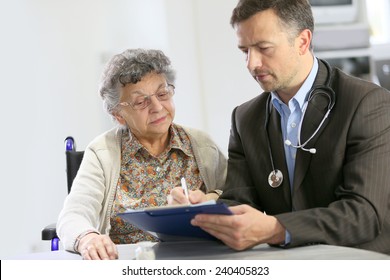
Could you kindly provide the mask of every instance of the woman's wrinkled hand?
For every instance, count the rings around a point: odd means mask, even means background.
[[[112,241],[108,235],[100,235],[96,233],[92,232],[92,233],[88,234],[81,238],[78,247],[78,252],[80,253],[84,260],[113,260],[118,258],[118,254],[116,245]]]

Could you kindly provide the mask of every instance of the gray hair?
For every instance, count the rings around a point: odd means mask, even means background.
[[[140,81],[143,77],[152,72],[164,75],[168,83],[173,84],[175,80],[175,73],[171,66],[170,60],[161,50],[145,49],[128,49],[121,53],[113,56],[107,63],[104,68],[99,89],[99,93],[103,100],[103,105],[106,111],[113,117],[119,103],[120,95],[120,87],[124,87],[128,84],[135,84]]]
[[[314,30],[314,21],[310,3],[306,0],[240,0],[232,13],[230,24],[234,27],[239,23],[249,18],[259,12],[271,9],[276,13],[282,26],[294,36],[298,35],[302,30],[309,29],[313,34]]]

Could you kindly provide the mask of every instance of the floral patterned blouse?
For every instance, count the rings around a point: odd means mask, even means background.
[[[200,174],[192,149],[190,140],[188,136],[182,128],[172,124],[170,128],[170,141],[165,151],[156,157],[150,154],[143,145],[139,142],[135,136],[128,133],[122,134],[122,155],[120,175],[117,186],[110,222],[111,224],[110,237],[114,243],[121,244],[136,243],[142,241],[158,241],[156,237],[139,229],[132,225],[122,220],[116,213],[124,212],[127,208],[134,209],[157,206],[162,206],[167,204],[167,196],[172,188],[180,185],[180,181],[183,176],[186,180],[189,190],[200,189],[205,191],[205,186]]]

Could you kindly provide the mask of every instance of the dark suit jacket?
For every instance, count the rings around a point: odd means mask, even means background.
[[[332,73],[331,87],[334,91],[336,98],[335,105],[321,129],[311,141],[307,144],[305,148],[316,148],[317,152],[313,154],[298,149],[296,158],[293,188],[291,193],[280,125],[280,116],[273,107],[269,116],[268,133],[275,167],[284,173],[284,181],[279,188],[271,188],[268,183],[268,176],[272,168],[265,130],[266,104],[269,93],[265,92],[253,99],[235,108],[232,114],[232,124],[229,145],[228,173],[225,188],[221,199],[231,205],[238,204],[247,204],[276,217],[291,235],[291,242],[287,247],[319,243],[358,247],[390,254],[390,95],[388,91],[372,83],[348,75],[335,68]],[[303,143],[311,136],[321,121],[327,109],[329,100],[321,94],[315,94],[307,109],[302,126],[301,138]],[[323,85],[330,73],[320,60],[318,73],[314,85]]]

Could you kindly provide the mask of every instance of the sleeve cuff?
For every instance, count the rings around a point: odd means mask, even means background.
[[[216,189],[215,190],[211,190],[206,193],[214,193],[218,195],[219,196],[221,196],[223,192],[222,190]]]
[[[73,248],[75,252],[79,253],[78,248],[80,241],[82,238],[91,233],[95,233],[99,235],[101,234],[98,231],[94,230],[88,230],[82,233],[77,237],[75,242]]]

